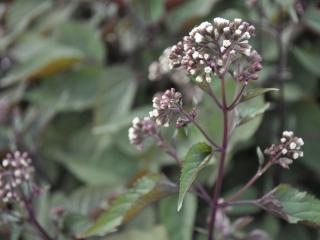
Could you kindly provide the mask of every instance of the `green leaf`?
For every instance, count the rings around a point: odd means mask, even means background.
[[[119,196],[113,203],[110,208],[100,215],[96,221],[86,230],[81,234],[81,237],[87,237],[97,235],[101,236],[111,232],[121,225],[127,222],[148,205],[162,198],[172,194],[176,191],[176,187],[165,179],[159,175],[150,175],[142,178],[138,180],[134,186],[126,192]]]
[[[320,32],[320,10],[315,7],[310,7],[305,13],[303,17],[303,19],[307,25],[318,32]]]
[[[180,31],[185,27],[192,26],[194,22],[198,19],[202,18],[209,13],[211,8],[219,1],[217,0],[190,0],[192,1],[188,1],[181,6],[170,12],[170,13],[166,19],[167,24],[169,28],[173,31]]]
[[[205,143],[197,143],[190,148],[186,156],[185,160],[183,164],[180,180],[179,198],[178,203],[178,211],[180,211],[182,207],[183,201],[186,194],[194,181],[195,180],[198,173],[198,172],[209,162],[205,160],[208,155],[212,152],[212,148],[208,145]]]
[[[69,68],[75,64],[83,60],[84,56],[81,51],[72,47],[68,47],[59,44],[53,41],[45,39],[35,35],[27,36],[21,40],[16,48],[14,53],[15,57],[19,62],[16,66],[12,68],[8,74],[3,78],[1,80],[1,86],[7,86],[15,83],[19,81],[29,80],[33,80],[42,77],[51,75]]]
[[[168,238],[166,230],[164,226],[159,225],[147,230],[148,231],[143,231],[135,229],[125,231],[122,233],[113,235],[115,236],[109,236],[108,240],[151,240],[149,239],[156,240],[171,240],[171,238]]]
[[[254,88],[256,89],[251,89],[247,90],[241,98],[240,102],[243,102],[251,99],[264,94],[265,93],[273,91],[277,91],[280,89],[274,88]]]
[[[320,172],[320,161],[317,159],[320,154],[320,150],[319,145],[320,137],[319,132],[315,129],[319,129],[320,115],[320,108],[316,102],[294,102],[290,107],[291,119],[294,119],[294,124],[292,128],[295,132],[297,136],[302,137],[305,143],[303,147],[304,156],[301,160],[301,164],[303,164],[309,168],[310,170],[315,171],[318,175]]]
[[[70,21],[64,24],[56,30],[54,34],[54,38],[63,45],[72,47],[79,50],[85,54],[86,58],[92,61],[96,61],[102,63],[104,57],[106,53],[105,52],[103,44],[98,31],[89,25]]]
[[[301,49],[296,47],[296,48],[293,49],[293,52],[295,56],[298,60],[302,66],[303,66],[309,71],[318,76],[320,76],[320,70],[319,66],[320,64],[320,60],[317,53],[318,52],[313,49]]]
[[[238,124],[238,126],[242,125],[258,117],[259,116],[261,116],[264,112],[268,110],[270,105],[269,103],[265,103],[262,107],[257,107],[251,106],[250,108],[248,107],[242,107],[240,106],[242,105],[238,106],[242,108],[239,110],[240,118]]]
[[[99,87],[102,82],[104,82],[107,76],[107,72],[102,67],[90,65],[84,67],[61,73],[44,79],[38,87],[31,90],[26,94],[26,98],[42,110],[51,109],[55,108],[55,111],[81,111],[94,105],[96,100],[96,95],[100,88]]]
[[[197,200],[196,196],[191,194],[187,194],[184,201],[184,207],[179,214],[175,214],[176,210],[176,205],[178,198],[177,196],[171,196],[165,199],[161,200],[160,205],[160,214],[159,218],[161,223],[166,227],[170,240],[192,240],[194,224],[196,215],[197,205]]]
[[[318,228],[320,228],[320,200],[311,195],[306,192],[302,192],[290,186],[285,184],[281,184],[268,194],[263,197],[259,202],[259,203],[265,210],[270,212],[279,217],[282,218],[290,223],[297,224],[297,223],[306,225]]]

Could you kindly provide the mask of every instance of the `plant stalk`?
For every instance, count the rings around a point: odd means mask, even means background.
[[[225,86],[224,77],[221,77],[221,87],[222,97],[223,125],[223,131],[222,150],[219,163],[218,175],[215,184],[214,192],[212,200],[212,204],[210,212],[209,220],[208,233],[208,240],[214,240],[214,231],[216,219],[216,215],[219,203],[218,202],[220,195],[223,181],[224,171],[224,167],[227,149],[228,147],[228,139],[229,135],[228,122],[228,112],[226,96],[225,90]]]

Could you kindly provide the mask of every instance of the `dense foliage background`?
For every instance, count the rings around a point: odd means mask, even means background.
[[[218,16],[229,18],[239,17],[253,23],[258,31],[254,41],[263,58],[263,69],[256,86],[275,87],[281,90],[266,95],[266,99],[258,99],[248,112],[267,101],[271,103],[269,110],[263,116],[258,116],[254,121],[239,128],[232,143],[232,158],[228,160],[226,177],[223,187],[223,195],[227,196],[255,173],[257,167],[256,146],[264,148],[277,141],[283,129],[293,130],[305,140],[305,157],[294,164],[289,171],[275,168],[265,176],[246,194],[246,198],[253,198],[269,190],[280,182],[286,182],[320,196],[320,150],[319,146],[320,136],[319,82],[320,72],[320,10],[317,1],[297,0],[226,1],[212,0],[76,0],[72,1],[56,0],[16,0],[0,2],[0,88],[0,152],[2,156],[10,150],[19,149],[30,152],[35,164],[37,180],[43,189],[37,208],[39,219],[50,229],[61,228],[65,235],[77,233],[118,195],[136,179],[150,172],[161,172],[174,182],[180,174],[176,164],[150,142],[141,153],[130,145],[127,136],[127,130],[133,117],[145,115],[151,108],[152,95],[173,86],[184,94],[184,101],[187,106],[196,101],[205,108],[201,115],[207,129],[219,136],[221,121],[199,93],[195,87],[190,87],[181,76],[173,73],[161,76],[160,80],[151,82],[148,78],[148,66],[159,57],[164,49],[174,44],[195,25]],[[170,197],[149,207],[108,239],[112,240],[131,239],[180,240],[202,239],[201,233],[207,211],[203,202],[194,196],[188,194],[182,212],[176,213],[176,196]],[[248,228],[258,228],[266,230],[273,239],[319,239],[319,232],[303,226],[289,225],[255,208],[241,207],[232,212],[233,218],[248,213],[256,219]],[[174,135],[172,143],[179,144],[178,149],[183,157],[188,147],[201,139],[199,135],[191,134],[187,137],[169,128],[167,132],[168,136]],[[19,238],[23,225],[10,225],[3,223],[0,228],[1,239],[37,239],[24,233],[24,238]],[[214,164],[200,173],[199,179],[210,189],[215,178]]]

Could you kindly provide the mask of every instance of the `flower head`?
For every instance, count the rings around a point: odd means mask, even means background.
[[[163,53],[159,58],[158,61],[155,61],[150,64],[149,69],[149,73],[148,78],[152,81],[158,80],[164,75],[168,73],[171,69],[169,57],[171,51],[170,48],[166,48]]]
[[[173,88],[167,90],[162,94],[153,98],[153,109],[150,113],[150,117],[155,120],[155,121],[158,125],[165,126],[169,126],[170,122],[174,120],[176,120],[178,113],[179,115],[181,104],[182,106],[182,93],[178,92]]]
[[[22,153],[17,150],[14,154],[8,153],[5,159],[3,159],[1,164],[0,171],[0,198],[3,203],[6,203],[20,200],[21,196],[21,185],[31,180],[34,169],[31,163],[31,159],[29,158],[27,153]]]
[[[304,154],[301,148],[304,144],[303,138],[296,137],[292,131],[284,131],[280,140],[281,143],[280,143],[276,145],[274,144],[270,147],[265,150],[265,154],[269,155],[274,161],[275,162],[280,165],[284,168],[289,168],[289,165],[293,163],[293,160],[295,160],[301,157],[303,157]]]
[[[194,77],[197,82],[211,81],[211,74],[221,74],[227,71],[231,63],[245,57],[247,63],[239,70],[241,71],[236,74],[241,75],[242,71],[247,72],[238,79],[241,80],[248,80],[243,77],[256,77],[254,74],[262,68],[260,63],[261,59],[255,51],[252,51],[252,46],[248,43],[252,36],[255,36],[255,28],[250,24],[238,18],[237,18],[232,21],[218,17],[213,19],[212,23],[208,22],[204,22],[194,28],[190,31],[189,36],[185,36],[182,41],[179,42],[171,48],[170,60],[173,67],[181,67],[185,69],[189,75]]]
[[[156,124],[149,117],[145,117],[142,121],[140,118],[137,117],[132,120],[132,127],[130,127],[128,131],[128,135],[130,143],[135,145],[139,148],[141,149],[142,147],[143,142],[145,138],[150,136],[154,136],[157,132]]]

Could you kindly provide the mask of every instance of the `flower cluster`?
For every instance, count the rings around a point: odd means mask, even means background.
[[[166,48],[163,53],[159,58],[158,61],[155,61],[150,64],[149,68],[149,72],[148,76],[149,80],[153,81],[158,80],[164,75],[168,73],[170,70],[170,63],[169,56],[171,51],[170,48]]]
[[[142,147],[143,142],[147,136],[153,136],[157,134],[157,128],[155,122],[148,117],[145,117],[142,121],[140,118],[136,117],[132,120],[132,127],[130,127],[128,131],[128,135],[130,143],[135,145],[139,148],[141,149]]]
[[[0,198],[3,203],[6,203],[20,200],[21,196],[21,188],[22,184],[31,180],[32,174],[34,170],[32,166],[31,159],[29,158],[27,153],[22,153],[18,151],[12,154],[7,154],[6,158],[2,161],[0,169]]]
[[[178,114],[181,110],[182,102],[182,93],[178,92],[173,88],[166,90],[164,93],[159,96],[155,96],[153,99],[153,109],[150,113],[150,118],[154,119],[157,124],[158,125],[165,126],[165,127],[169,126],[170,122],[177,119]]]
[[[249,43],[250,38],[255,35],[255,28],[250,24],[237,18],[232,21],[217,17],[219,18],[214,18],[212,23],[208,22],[204,22],[190,31],[189,36],[185,36],[182,41],[179,42],[171,48],[170,58],[172,67],[181,67],[185,69],[189,75],[193,76],[197,82],[203,82],[204,80],[211,83],[212,74],[223,74],[229,70],[230,64],[244,56],[247,60],[247,64],[240,69],[237,69],[237,75],[252,75],[262,69],[260,62],[262,58],[258,58],[256,52],[252,51],[252,47]],[[243,80],[243,76],[239,79]]]
[[[276,145],[274,144],[270,147],[265,150],[265,154],[269,155],[272,159],[275,159],[273,161],[280,165],[284,168],[289,168],[289,165],[295,160],[301,157],[303,157],[304,154],[301,148],[304,144],[303,138],[296,137],[292,131],[284,131],[280,140],[281,142],[282,143]]]
[[[165,91],[164,93],[158,94],[153,98],[153,110],[149,112],[149,116],[141,119],[137,117],[133,119],[132,123],[132,127],[129,128],[128,135],[131,144],[137,145],[136,146],[141,149],[142,144],[146,137],[152,137],[159,141],[159,133],[158,129],[161,127],[168,127],[170,123],[174,122],[176,127],[180,128],[184,127],[195,119],[196,113],[195,109],[188,113],[183,111],[182,106],[182,94],[178,92],[173,88],[172,88]]]

